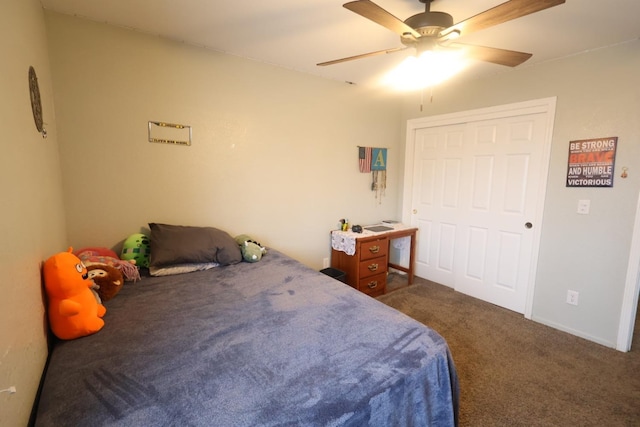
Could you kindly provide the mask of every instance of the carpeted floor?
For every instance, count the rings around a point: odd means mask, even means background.
[[[459,374],[461,394],[460,426],[640,426],[640,325],[636,327],[637,344],[631,352],[623,353],[525,319],[522,315],[464,295],[444,286],[417,278],[411,287],[402,287],[407,281],[390,276],[388,293],[377,299],[438,331],[448,342]]]

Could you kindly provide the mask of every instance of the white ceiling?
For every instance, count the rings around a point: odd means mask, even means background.
[[[318,68],[317,63],[363,53],[402,46],[396,34],[342,7],[346,0],[60,0],[40,0],[46,9],[141,31],[319,76],[364,85],[375,85],[379,77],[404,59],[411,50]],[[533,57],[519,67],[523,67],[635,39],[640,36],[640,0],[568,0],[564,4],[474,33],[458,40],[463,42],[533,53]],[[434,0],[430,10],[448,12],[458,22],[502,3],[506,0]],[[424,10],[424,5],[417,0],[373,0],[380,6],[403,20]],[[474,61],[457,79],[473,78],[488,74],[508,72],[511,68]]]

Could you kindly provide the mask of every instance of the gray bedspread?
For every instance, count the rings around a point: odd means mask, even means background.
[[[137,283],[128,283],[116,297],[106,303],[105,327],[96,334],[75,340],[58,342],[52,352],[38,407],[36,426],[448,426],[457,424],[458,380],[447,344],[435,331],[334,279],[310,269],[273,249],[258,263],[246,263],[168,277],[148,277]]]

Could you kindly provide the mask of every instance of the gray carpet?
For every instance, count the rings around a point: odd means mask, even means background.
[[[382,302],[433,328],[448,341],[460,378],[461,397],[460,426],[640,426],[640,326],[636,327],[635,352],[623,353],[525,319],[522,315],[464,295],[444,286],[417,278],[411,287],[400,287],[404,279],[397,280],[391,275],[389,283],[390,292],[377,299]]]

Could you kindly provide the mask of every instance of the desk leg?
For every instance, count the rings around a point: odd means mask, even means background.
[[[414,275],[415,253],[416,236],[416,232],[415,232],[411,234],[410,239],[410,258],[408,272],[408,285],[411,285],[413,283]]]

